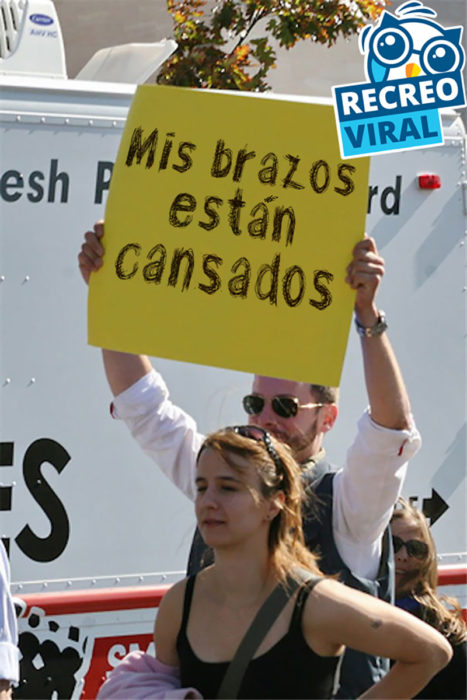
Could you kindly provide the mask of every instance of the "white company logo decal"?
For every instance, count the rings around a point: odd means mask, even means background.
[[[427,17],[436,17],[437,13],[417,0],[410,0],[396,10],[396,17],[384,10],[377,26],[366,26],[360,35],[359,41],[360,51],[365,58],[365,71],[368,82],[333,86],[334,107],[342,157],[347,158],[443,144],[443,137],[439,109],[465,106],[465,96],[462,74],[465,57],[461,42],[463,28],[460,26],[445,28]]]

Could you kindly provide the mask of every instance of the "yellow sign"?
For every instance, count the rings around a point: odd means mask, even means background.
[[[354,296],[344,279],[354,244],[363,237],[368,193],[368,159],[341,160],[332,105],[272,97],[157,86],[140,86],[132,103],[112,178],[105,216],[105,265],[92,279],[89,308],[89,342],[97,346],[316,383],[338,386],[348,337]]]

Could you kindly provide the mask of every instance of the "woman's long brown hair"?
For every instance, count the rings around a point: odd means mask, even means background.
[[[437,589],[438,581],[437,556],[435,544],[426,520],[422,512],[404,499],[399,497],[391,522],[401,519],[414,522],[421,531],[423,540],[428,546],[429,552],[419,571],[418,575],[414,580],[411,595],[422,605],[423,620],[435,628],[441,633],[454,645],[463,642],[467,637],[467,627],[462,615],[461,607],[457,599],[439,594]]]

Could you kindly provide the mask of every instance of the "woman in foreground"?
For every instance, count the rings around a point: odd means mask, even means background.
[[[371,698],[412,698],[451,658],[451,647],[438,632],[409,614],[321,575],[315,559],[304,546],[301,524],[301,481],[298,467],[287,448],[261,429],[249,425],[220,430],[206,439],[198,455],[196,479],[196,515],[202,537],[215,551],[215,563],[197,575],[176,584],[167,592],[158,611],[155,630],[157,659],[127,657],[103,686],[98,698],[139,697],[215,698],[229,664],[250,625],[264,602],[279,584],[287,585],[287,576],[301,581],[309,575],[309,581],[300,585],[274,620],[246,669],[237,698],[331,698],[337,680],[339,660],[346,646],[394,659],[395,663],[390,672],[360,697]],[[151,694],[137,695],[144,678],[154,685]]]
[[[396,605],[412,613],[438,630],[451,644],[453,651],[453,657],[447,666],[431,680],[429,684],[417,694],[417,698],[456,699],[465,699],[467,695],[467,628],[462,616],[459,603],[455,599],[439,595],[437,588],[437,558],[435,544],[423,513],[403,499],[399,499],[391,523],[395,555],[396,575]]]

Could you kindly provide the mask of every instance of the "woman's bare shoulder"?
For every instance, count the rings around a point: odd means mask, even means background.
[[[183,605],[188,578],[185,578],[170,586],[164,595],[159,606],[159,613],[167,614],[171,614],[182,611]]]
[[[346,587],[334,578],[324,576],[315,583],[307,599],[318,600],[322,603],[326,603],[342,596],[346,597]]]
[[[183,604],[187,579],[183,579],[170,587],[164,595],[157,611],[154,630],[154,638],[156,645],[158,659],[163,662],[171,666],[179,666],[176,648],[176,640],[181,624],[182,618]]]
[[[308,596],[305,612],[307,620],[314,626],[323,624],[327,625],[335,619],[338,625],[347,611],[351,611],[354,607],[358,608],[363,605],[371,604],[372,597],[359,591],[354,590],[334,579],[323,577],[313,588]]]

